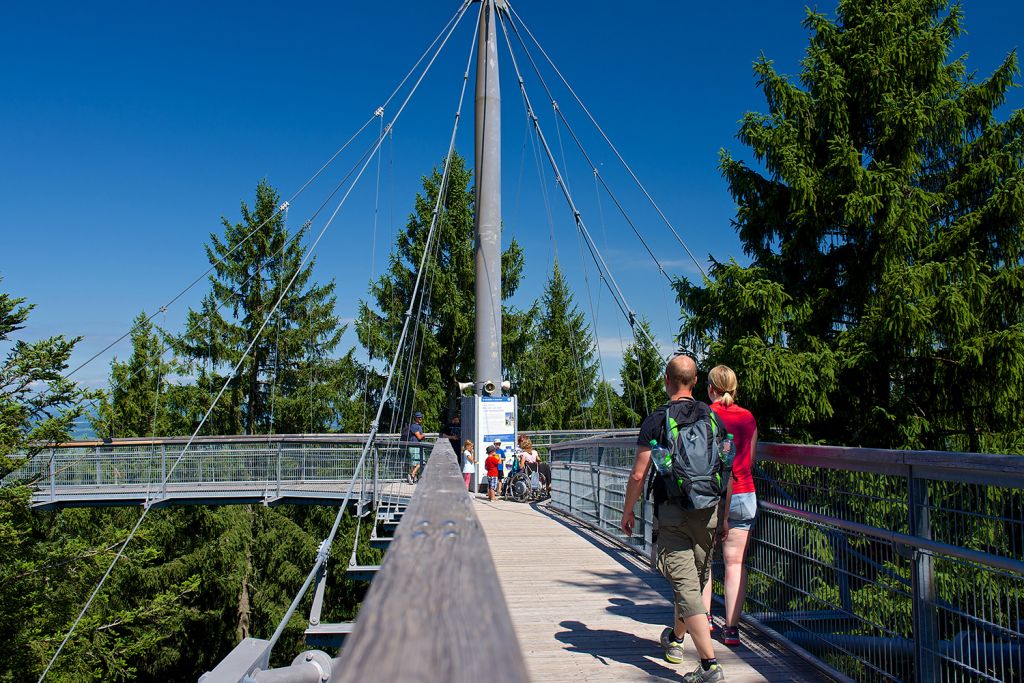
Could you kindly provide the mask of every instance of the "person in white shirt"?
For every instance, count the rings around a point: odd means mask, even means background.
[[[464,443],[463,458],[463,465],[462,469],[467,490],[469,490],[472,474],[474,473],[476,460],[475,460],[473,444],[472,440],[467,439]]]

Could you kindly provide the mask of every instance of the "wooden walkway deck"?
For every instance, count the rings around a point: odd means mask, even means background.
[[[658,635],[672,621],[671,593],[666,581],[631,554],[609,543],[589,530],[541,507],[502,501],[491,503],[478,496],[474,506],[485,532],[532,681],[649,681],[676,680],[697,665],[698,658],[691,642],[687,638],[683,664],[673,665],[663,659]],[[716,640],[716,653],[730,683],[777,682],[810,683],[827,679],[797,657],[767,641],[754,640],[750,631],[743,631],[744,646],[730,649]]]

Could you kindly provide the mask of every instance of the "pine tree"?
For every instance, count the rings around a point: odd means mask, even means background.
[[[268,323],[244,361],[212,418],[207,433],[322,432],[338,428],[354,390],[357,370],[351,353],[339,358],[331,358],[346,329],[335,314],[334,281],[322,286],[311,279],[315,257],[302,264],[306,251],[302,244],[308,225],[291,234],[279,209],[280,197],[266,181],[258,183],[254,208],[241,204],[242,222],[233,223],[223,218],[224,236],[213,234],[206,253],[215,270],[210,277],[211,291],[198,311],[190,311],[183,336],[170,340],[177,354],[191,361],[199,393],[213,398],[264,323]],[[187,402],[197,423],[209,400]]]
[[[63,377],[71,354],[81,337],[69,338],[60,335],[33,342],[15,340],[0,366],[0,459],[25,446],[34,451],[33,445],[67,440],[73,422],[82,415],[84,403],[97,394],[78,387],[76,383]],[[23,328],[34,305],[25,303],[25,299],[0,292],[0,344],[6,344],[11,336]],[[6,474],[10,467],[0,460],[0,473]]]
[[[522,429],[578,429],[591,427],[595,420],[591,415],[597,385],[598,367],[593,337],[556,260],[550,277],[536,307],[540,312],[535,335],[524,362],[524,376],[520,392],[520,421]],[[604,405],[595,407],[599,414],[606,409]],[[607,421],[599,418],[601,425]]]
[[[170,379],[175,370],[169,361],[164,359],[166,349],[145,312],[140,314],[135,320],[131,330],[132,354],[126,362],[120,362],[115,358],[111,364],[108,392],[103,396],[95,415],[91,420],[94,431],[101,438],[173,435],[168,405],[163,395],[168,393]]]
[[[619,426],[639,427],[645,417],[666,401],[664,381],[665,364],[658,350],[652,346],[647,337],[638,333],[624,351],[622,364],[620,370],[620,379],[622,386],[621,399],[617,420]],[[646,319],[641,319],[639,324],[649,337],[651,333],[650,324]]]
[[[432,253],[428,257],[422,282],[422,305],[417,301],[409,331],[411,353],[404,353],[396,379],[397,405],[389,405],[389,410],[411,412],[415,395],[415,409],[423,412],[425,425],[437,425],[453,407],[458,393],[454,382],[474,380],[475,259],[473,241],[475,201],[471,173],[462,157],[456,154],[451,159],[447,190],[443,201]],[[372,304],[361,300],[356,325],[359,340],[373,363],[387,363],[391,360],[405,319],[442,181],[443,163],[423,179],[423,191],[416,194],[414,209],[405,228],[399,231],[386,271],[368,287]],[[514,239],[502,255],[502,298],[511,297],[518,287],[523,265],[523,252]],[[367,401],[375,406],[384,378],[372,373],[368,381]],[[409,416],[389,413],[384,416],[383,429],[393,422],[398,425]],[[516,320],[514,312],[504,311],[503,320]]]
[[[723,151],[720,165],[738,206],[735,223],[751,264],[715,263],[706,286],[678,283],[686,341],[705,350],[710,361],[733,365],[762,426],[785,429],[789,438],[863,445],[964,450],[1020,450],[1024,364],[1024,111],[1015,111],[1003,122],[995,116],[1019,70],[1014,52],[986,79],[975,79],[962,58],[949,59],[963,20],[960,6],[937,0],[911,3],[842,0],[834,19],[809,11],[805,24],[812,34],[798,83],[779,74],[764,57],[754,67],[768,104],[768,114],[749,113],[738,134],[765,170],[759,171]]]

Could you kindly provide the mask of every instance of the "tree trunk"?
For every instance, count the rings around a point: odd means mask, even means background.
[[[245,553],[245,564],[241,582],[237,613],[236,639],[238,643],[250,635],[250,620],[251,610],[249,588],[249,581],[253,571],[251,552],[251,543],[247,543]],[[250,526],[251,524],[251,514],[250,516]]]

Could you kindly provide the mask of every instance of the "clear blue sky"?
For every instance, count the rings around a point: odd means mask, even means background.
[[[0,38],[4,95],[0,105],[0,288],[38,305],[22,338],[33,339],[58,333],[85,336],[76,358],[81,361],[125,331],[140,310],[154,311],[208,266],[202,246],[223,215],[237,221],[239,201],[251,202],[257,181],[265,177],[287,197],[373,112],[453,13],[457,2],[400,2],[8,3]],[[699,257],[743,258],[730,221],[735,209],[716,167],[719,148],[746,154],[734,137],[743,112],[766,109],[750,67],[762,51],[785,73],[794,74],[807,42],[804,2],[652,3],[517,1],[516,8]],[[406,220],[422,175],[444,155],[473,28],[474,6],[397,124],[393,144],[385,148],[374,253],[375,166],[355,191],[318,248],[317,279],[338,281],[338,315],[351,319],[373,268],[380,272],[397,227]],[[540,293],[556,250],[584,310],[590,312],[578,242],[571,217],[546,170],[545,204],[511,64],[503,50],[505,241],[515,235],[526,249],[526,277],[516,301],[524,305]],[[606,196],[597,201],[594,179],[580,163],[565,130],[555,127],[549,103],[532,72],[526,87],[558,157],[560,135],[570,187],[631,305],[652,319],[658,340],[667,346],[678,314],[668,289]],[[1024,3],[965,1],[967,33],[955,51],[971,53],[967,65],[983,77],[1024,40]],[[641,230],[650,238],[673,275],[695,272],[657,217],[645,206],[563,89],[555,96]],[[609,376],[616,374],[623,323],[588,262],[598,333]],[[298,227],[355,160],[350,153],[292,206],[290,224]],[[207,288],[202,284],[156,321],[174,329]],[[108,374],[109,354],[77,375],[88,384],[102,387]],[[461,153],[472,159],[472,98],[457,141]],[[1009,107],[1024,107],[1023,91],[1016,89]],[[127,357],[127,342],[114,352]],[[350,331],[344,344],[358,343]]]

